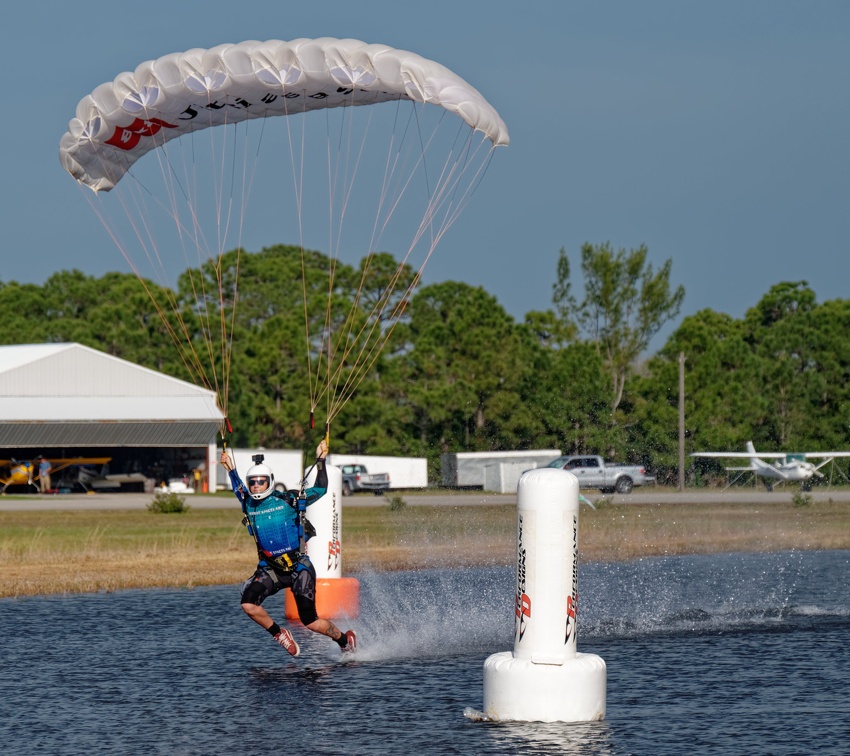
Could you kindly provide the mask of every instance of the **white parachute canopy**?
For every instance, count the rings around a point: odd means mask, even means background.
[[[495,147],[509,144],[507,129],[496,111],[475,88],[440,64],[410,52],[349,39],[321,38],[263,42],[251,41],[171,54],[145,63],[100,86],[78,104],[76,114],[60,143],[60,163],[74,178],[97,191],[111,190],[139,157],[164,142],[197,129],[277,115],[285,115],[335,107],[407,100],[437,105],[460,116],[472,128],[483,133]]]
[[[477,90],[442,65],[409,52],[348,39],[323,38],[229,44],[167,55],[121,74],[82,99],[60,142],[60,159],[136,275],[169,291],[180,274],[180,290],[169,305],[175,318],[188,309],[202,322],[199,328],[181,320],[172,337],[195,381],[216,391],[220,409],[226,414],[241,254],[248,236],[254,246],[293,245],[301,250],[319,249],[329,258],[327,304],[318,315],[307,310],[306,280],[291,282],[291,301],[304,309],[304,350],[310,371],[312,408],[321,399],[328,401],[327,418],[332,418],[370,368],[404,311],[433,251],[470,201],[498,147],[509,144],[506,127],[496,111]],[[335,312],[334,285],[338,261],[363,271],[354,306],[347,312]],[[380,278],[369,262],[386,251],[398,262],[398,270],[374,302],[359,294]]]

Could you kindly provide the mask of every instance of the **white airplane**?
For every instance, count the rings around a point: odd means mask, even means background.
[[[726,471],[749,472],[762,478],[768,491],[773,491],[773,481],[786,482],[800,482],[803,490],[810,490],[812,477],[823,477],[822,468],[839,457],[850,457],[850,451],[797,453],[757,453],[752,442],[748,441],[746,445],[747,452],[700,452],[691,454],[692,457],[715,458],[749,458],[749,467],[726,467]],[[766,462],[762,458],[782,460],[774,463]],[[818,459],[823,461],[816,465],[807,459]]]

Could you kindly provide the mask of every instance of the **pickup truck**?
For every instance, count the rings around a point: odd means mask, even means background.
[[[382,495],[390,486],[390,477],[388,473],[378,473],[370,474],[365,466],[360,464],[345,464],[341,466],[342,478],[342,494],[347,496],[358,491],[371,491],[376,495]]]
[[[546,467],[564,469],[574,474],[578,479],[580,488],[595,488],[604,493],[618,493],[625,494],[630,493],[635,486],[641,486],[655,481],[654,477],[646,475],[645,468],[638,466],[631,466],[606,464],[600,456],[561,456],[549,463]]]

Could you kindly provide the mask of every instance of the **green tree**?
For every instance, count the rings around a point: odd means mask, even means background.
[[[152,296],[159,297],[159,306],[153,303],[135,274],[108,273],[98,279],[75,270],[57,272],[49,277],[42,286],[22,285],[12,282],[0,286],[0,320],[4,325],[8,343],[28,343],[39,342],[60,343],[77,342],[139,364],[183,378],[188,375],[161,320],[159,311],[174,321],[164,290],[148,283]]]
[[[678,474],[678,443],[679,353],[685,353],[685,413],[686,433],[690,449],[734,449],[751,437],[770,407],[759,385],[758,359],[748,341],[748,332],[743,323],[725,314],[706,309],[686,318],[657,355],[648,360],[646,374],[635,377],[630,384],[632,426],[628,429],[630,446],[641,450],[641,459],[663,482],[674,483]]]
[[[312,447],[316,431],[310,428],[311,409],[320,428],[332,414],[334,450],[362,452],[388,443],[377,431],[384,426],[384,413],[374,409],[383,407],[380,374],[386,370],[386,357],[400,347],[394,325],[403,318],[414,273],[384,252],[364,257],[356,268],[312,251],[279,244],[256,253],[234,250],[204,265],[201,271],[186,271],[180,282],[180,299],[184,307],[196,311],[202,340],[214,340],[223,331],[231,337],[233,365],[228,413],[234,423],[237,442]],[[216,360],[227,363],[226,348]]]
[[[670,279],[672,262],[668,259],[657,272],[647,260],[648,250],[645,244],[636,249],[613,251],[608,242],[597,246],[586,243],[581,248],[581,265],[585,294],[580,302],[571,294],[569,262],[564,248],[560,251],[553,301],[562,318],[570,318],[596,346],[602,357],[611,381],[611,410],[612,420],[622,400],[626,382],[638,357],[646,350],[651,339],[666,322],[677,316],[684,297],[684,287],[671,288]]]
[[[422,288],[414,297],[410,309],[410,323],[405,329],[410,345],[409,351],[400,358],[405,363],[402,372],[413,430],[430,454],[467,449],[489,450],[519,448],[527,442],[531,419],[521,398],[520,390],[529,366],[522,331],[492,296],[482,289],[456,282],[446,282]]]
[[[846,442],[846,416],[842,416],[848,397],[848,361],[850,346],[848,335],[850,304],[842,299],[818,305],[815,294],[805,281],[776,283],[745,317],[751,346],[758,356],[763,393],[769,398],[770,408],[761,425],[760,442],[783,449],[791,446],[813,450],[823,449],[825,437],[832,437],[835,443]]]
[[[0,283],[0,330],[5,344],[23,344],[44,342],[51,340],[46,317],[48,306],[43,287],[32,284],[20,284],[14,281]]]
[[[532,417],[527,448],[557,448],[566,454],[592,454],[603,452],[612,458],[617,458],[620,445],[617,431],[607,421],[610,411],[610,387],[600,355],[593,345],[585,343],[572,344],[557,349],[538,341],[536,348],[529,349],[532,359],[522,388],[523,405]],[[532,327],[530,332],[536,340],[541,338],[537,329]]]
[[[80,331],[78,340],[112,355],[184,380],[191,380],[192,374],[181,358],[179,324],[180,314],[173,309],[173,292],[148,281],[142,282],[134,274],[108,273],[93,283],[96,293],[91,304],[86,308],[84,332]]]
[[[541,346],[545,348],[558,349],[576,342],[578,330],[575,324],[565,319],[558,313],[552,310],[544,311],[529,311],[525,317],[525,326]]]
[[[237,442],[250,445],[310,447],[315,432],[310,429],[311,397],[316,401],[328,351],[326,317],[330,306],[334,313],[331,330],[338,329],[351,308],[352,296],[348,282],[353,275],[346,266],[338,266],[333,286],[331,282],[331,261],[321,253],[279,244],[256,253],[234,250],[204,265],[201,271],[187,271],[180,280],[179,293],[185,307],[193,307],[198,313],[203,340],[210,340],[216,348],[215,361],[223,365],[231,363],[231,382],[228,403]]]
[[[677,460],[678,352],[684,352],[687,358],[685,419],[689,450],[741,449],[748,439],[759,448],[781,450],[816,450],[841,449],[850,441],[846,419],[850,413],[850,301],[837,300],[818,305],[814,293],[805,282],[776,283],[741,320],[707,309],[685,319],[658,354],[647,362],[648,374],[629,386],[635,398],[633,440],[646,448],[655,471],[675,479]],[[700,462],[703,469],[714,463]]]

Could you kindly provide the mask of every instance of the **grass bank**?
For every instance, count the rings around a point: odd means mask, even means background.
[[[56,593],[237,583],[250,574],[255,564],[254,545],[232,510],[194,509],[184,514],[155,515],[145,511],[0,512],[0,597]],[[826,501],[799,508],[790,503],[752,504],[603,504],[596,512],[582,506],[580,526],[581,561],[611,561],[661,555],[813,549],[850,549],[850,505]],[[386,507],[345,508],[343,528],[344,567],[347,574],[366,570],[411,569],[442,566],[511,565],[514,559],[515,506],[420,506],[391,511]]]

